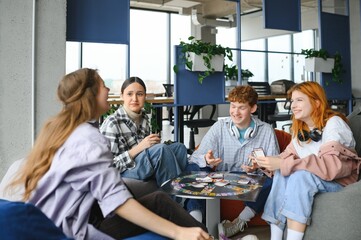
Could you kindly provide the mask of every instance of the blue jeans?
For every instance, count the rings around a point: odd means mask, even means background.
[[[159,187],[161,184],[170,179],[177,177],[180,173],[184,171],[188,163],[187,158],[187,150],[185,146],[181,143],[173,143],[169,145],[160,143],[161,144],[156,144],[149,148],[144,150],[135,157],[136,166],[121,173],[122,177],[124,177],[142,180],[147,180],[155,178]]]
[[[335,192],[340,190],[344,187],[335,181],[326,181],[321,179],[317,176],[307,171],[303,170],[297,171],[288,176],[283,176],[278,169],[275,173],[273,182],[273,186],[265,206],[264,212],[262,218],[268,222],[276,225],[282,229],[284,229],[286,225],[286,219],[289,218],[303,224],[309,224],[311,217],[314,198],[317,193],[330,192]]]
[[[256,201],[254,202],[244,202],[246,206],[250,207],[251,209],[257,213],[260,213],[263,209],[271,189],[272,183],[272,178],[267,177],[261,190]],[[198,210],[202,211],[203,219],[205,219],[205,200],[193,199],[187,199],[185,202],[185,207],[188,212],[190,212],[194,210]],[[203,171],[210,172],[213,170],[212,169],[208,167],[204,168],[200,168],[197,164],[192,163],[187,166],[186,171]]]

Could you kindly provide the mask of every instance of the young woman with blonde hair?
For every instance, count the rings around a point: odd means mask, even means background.
[[[311,219],[313,201],[316,194],[321,193],[338,191],[349,184],[356,182],[358,178],[358,172],[361,160],[355,152],[355,141],[346,119],[343,115],[330,109],[325,92],[317,82],[303,82],[292,87],[288,93],[291,100],[292,120],[292,141],[285,150],[279,156],[269,157],[257,157],[256,161],[258,165],[274,172],[273,185],[265,206],[262,218],[269,222],[271,226],[271,240],[283,240],[283,232],[287,224],[287,239],[298,240],[303,239],[305,230]]]
[[[47,122],[39,134],[35,144],[17,178],[11,186],[21,184],[25,186],[24,200],[32,203],[39,208],[69,237],[77,239],[121,239],[143,233],[147,229],[172,239],[208,239],[209,235],[204,231],[205,227],[196,221],[164,193],[157,192],[139,199],[135,200],[124,184],[119,173],[115,168],[111,167],[113,156],[109,149],[109,143],[93,124],[109,107],[107,100],[109,90],[106,86],[96,70],[84,68],[71,73],[63,77],[58,87],[58,96],[63,104],[62,110]]]

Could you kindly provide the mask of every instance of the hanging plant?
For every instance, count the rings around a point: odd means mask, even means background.
[[[331,68],[332,79],[334,82],[342,84],[343,80],[341,79],[341,75],[346,71],[343,69],[342,58],[341,54],[337,52],[332,56],[324,49],[317,50],[311,49],[302,49],[300,54],[304,54],[306,59],[315,58],[321,58],[326,61],[327,59],[331,58],[335,61],[334,62],[332,69]],[[326,86],[330,83],[326,82]]]
[[[206,69],[205,71],[198,74],[198,80],[202,85],[203,80],[208,76],[214,73],[216,71],[212,65],[212,60],[215,56],[219,55],[223,55],[223,58],[226,57],[231,61],[233,61],[233,54],[230,48],[226,47],[222,47],[221,45],[213,44],[199,40],[197,40],[192,35],[187,39],[191,42],[187,43],[182,40],[179,45],[182,47],[181,50],[180,63],[185,64],[187,69],[192,69],[194,64],[191,58],[191,53],[194,53],[195,55],[202,56],[203,62]],[[178,73],[179,69],[177,65],[174,65],[173,69],[175,73]],[[223,67],[223,62],[222,65]]]

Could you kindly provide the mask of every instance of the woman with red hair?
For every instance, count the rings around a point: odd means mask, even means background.
[[[358,178],[358,172],[361,159],[357,155],[355,151],[355,141],[346,119],[343,115],[330,109],[325,92],[317,82],[303,82],[290,89],[288,95],[291,100],[292,120],[292,141],[279,156],[267,157],[258,157],[254,160],[260,166],[274,172],[273,185],[265,206],[262,218],[269,222],[271,227],[271,240],[282,240],[284,230],[287,224],[287,239],[298,240],[303,239],[304,233],[311,219],[313,201],[316,194],[321,193],[338,191],[349,184],[356,182]]]

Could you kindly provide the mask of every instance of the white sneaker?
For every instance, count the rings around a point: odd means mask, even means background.
[[[247,235],[243,237],[239,239],[236,240],[259,240],[257,236],[255,235]]]
[[[218,224],[218,228],[219,238],[222,239],[222,237],[230,237],[240,232],[243,232],[245,227],[246,225],[247,227],[247,222],[242,220],[238,218],[237,218],[232,222],[228,220],[225,220]],[[247,240],[246,238],[245,240]],[[250,240],[252,240],[251,238]]]

